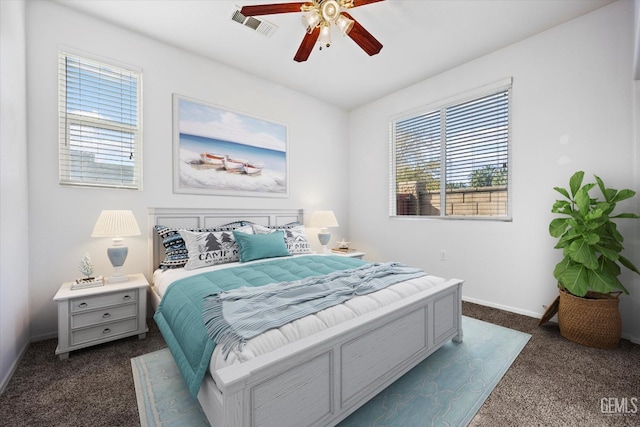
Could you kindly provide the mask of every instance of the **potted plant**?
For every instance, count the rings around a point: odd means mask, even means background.
[[[584,172],[579,170],[570,178],[569,189],[554,187],[565,199],[554,202],[552,212],[562,216],[552,220],[549,226],[550,235],[559,239],[555,247],[563,250],[563,258],[556,266],[553,273],[558,282],[560,293],[558,309],[558,322],[561,334],[571,340],[584,345],[602,348],[616,348],[619,342],[621,333],[621,322],[618,307],[618,297],[622,292],[629,293],[618,277],[623,267],[640,274],[638,270],[628,259],[621,255],[623,248],[623,237],[618,230],[614,219],[629,218],[640,218],[636,213],[614,213],[617,202],[634,197],[635,192],[629,189],[618,190],[607,188],[598,176],[594,176],[596,182],[583,184]],[[589,192],[597,186],[601,193],[601,198],[593,198]]]

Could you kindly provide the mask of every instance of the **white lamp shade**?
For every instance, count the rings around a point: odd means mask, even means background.
[[[100,215],[95,225],[92,235],[92,237],[113,237],[136,236],[141,234],[139,227],[131,210],[103,210]]]
[[[331,31],[330,26],[327,24],[321,26],[320,32],[318,40],[318,41],[322,47],[323,46],[329,47],[331,43],[331,37],[330,35]]]
[[[353,27],[354,23],[354,21],[342,15],[340,15],[336,21],[336,25],[344,36],[346,36],[350,32]]]
[[[305,28],[308,33],[312,33],[313,29],[320,23],[321,17],[318,11],[314,9],[310,11],[302,16],[302,21]]]
[[[312,216],[310,222],[309,226],[312,227],[319,228],[338,227],[339,225],[333,211],[327,210],[329,211],[315,211]]]

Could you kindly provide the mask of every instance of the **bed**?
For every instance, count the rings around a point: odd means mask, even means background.
[[[418,288],[410,294],[381,306],[290,341],[246,360],[220,365],[221,353],[215,350],[207,371],[197,390],[197,398],[211,424],[217,427],[230,426],[318,426],[335,425],[451,339],[461,343],[463,335],[461,324],[461,302],[462,280],[428,276],[416,280],[429,282],[424,289],[406,281],[392,286]],[[265,227],[277,227],[295,222],[304,223],[304,211],[299,209],[257,210],[250,209],[148,208],[149,236],[149,276],[155,278],[150,291],[151,305],[155,311],[161,302],[159,273],[153,273],[165,255],[165,248],[154,226],[161,225],[169,227],[193,229],[214,227],[239,221],[246,221]],[[326,255],[299,255],[315,260]],[[324,262],[343,262],[337,258],[328,257]],[[170,274],[181,275],[177,269]]]

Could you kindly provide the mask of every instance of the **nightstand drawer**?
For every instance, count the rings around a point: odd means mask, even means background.
[[[138,324],[138,320],[135,318],[126,320],[118,322],[111,323],[89,328],[77,330],[71,332],[71,345],[78,345],[95,340],[103,340],[109,337],[129,332],[136,331]]]
[[[96,325],[102,323],[133,317],[137,316],[137,304],[130,304],[111,307],[106,307],[105,309],[96,311],[79,313],[71,316],[71,328],[73,329],[81,327]]]
[[[135,289],[130,290],[80,298],[77,298],[70,300],[71,304],[71,311],[72,313],[85,311],[107,306],[136,301],[138,293],[139,292]]]

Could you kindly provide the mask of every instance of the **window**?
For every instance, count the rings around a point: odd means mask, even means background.
[[[61,184],[70,185],[109,187],[136,189],[141,189],[141,110],[140,106],[141,90],[141,77],[139,71],[127,69],[64,53],[59,53],[59,85],[60,89],[59,108],[60,119],[59,154],[59,178]]]
[[[510,142],[509,100],[512,82],[503,82],[464,100],[430,109],[392,120],[390,128],[391,138],[390,215],[398,217],[437,217],[510,219],[509,188],[510,164],[509,148]]]

